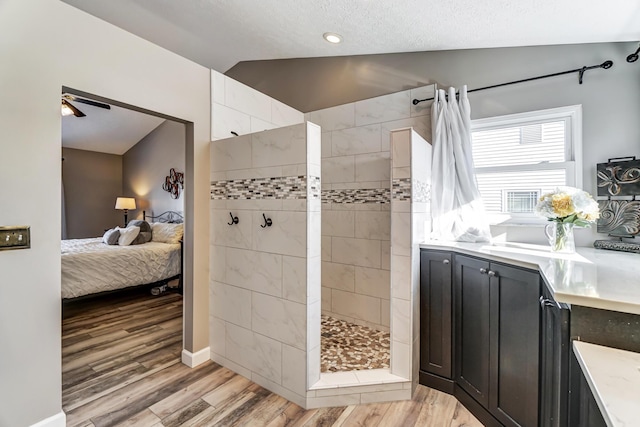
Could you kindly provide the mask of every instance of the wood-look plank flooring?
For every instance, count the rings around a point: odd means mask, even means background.
[[[136,426],[144,427],[211,426],[264,426],[268,427],[331,426],[391,427],[396,426],[482,426],[469,412],[451,396],[420,386],[412,400],[400,402],[356,405],[306,410],[211,361],[192,369],[180,363],[182,331],[182,302],[180,294],[170,293],[154,297],[145,291],[133,291],[111,296],[63,304],[62,338],[63,406],[69,427]]]

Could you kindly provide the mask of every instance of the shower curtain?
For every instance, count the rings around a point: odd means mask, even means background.
[[[490,232],[483,205],[476,183],[472,156],[470,106],[467,94],[467,89],[464,85],[459,92],[459,101],[456,100],[455,88],[449,88],[448,102],[444,90],[436,91],[432,111],[432,143],[433,149],[432,172],[432,238],[438,240],[473,242],[490,242]]]

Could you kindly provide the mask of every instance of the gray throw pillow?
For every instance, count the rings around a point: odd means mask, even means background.
[[[132,243],[134,245],[146,243],[152,241],[152,230],[150,225],[147,221],[141,220],[131,220],[127,226],[135,226],[140,227],[140,233]]]
[[[102,240],[104,244],[111,245],[117,245],[120,235],[120,231],[117,229],[111,229],[106,231],[104,235]]]

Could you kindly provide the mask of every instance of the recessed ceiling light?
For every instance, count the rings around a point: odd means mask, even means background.
[[[329,42],[332,43],[336,44],[341,42],[343,37],[335,33],[327,32],[323,34],[324,39]]]

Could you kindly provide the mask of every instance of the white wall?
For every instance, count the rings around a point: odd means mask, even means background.
[[[187,167],[192,169],[194,181],[187,199],[187,262],[192,264],[193,293],[185,294],[186,309],[195,319],[195,329],[185,335],[185,342],[193,352],[208,346],[208,197],[210,114],[210,75],[209,70],[58,1],[44,0],[1,0],[0,5],[0,91],[4,102],[0,103],[0,136],[3,185],[0,189],[0,225],[31,225],[32,247],[26,250],[0,252],[0,380],[0,426],[27,426],[61,412],[60,282],[60,238],[61,132],[60,97],[62,85],[193,122],[194,147],[188,147]]]
[[[211,70],[211,110],[212,114],[211,139],[214,140],[230,138],[234,136],[231,132],[242,135],[300,123],[304,122],[304,114],[256,90],[230,78],[214,70]]]

